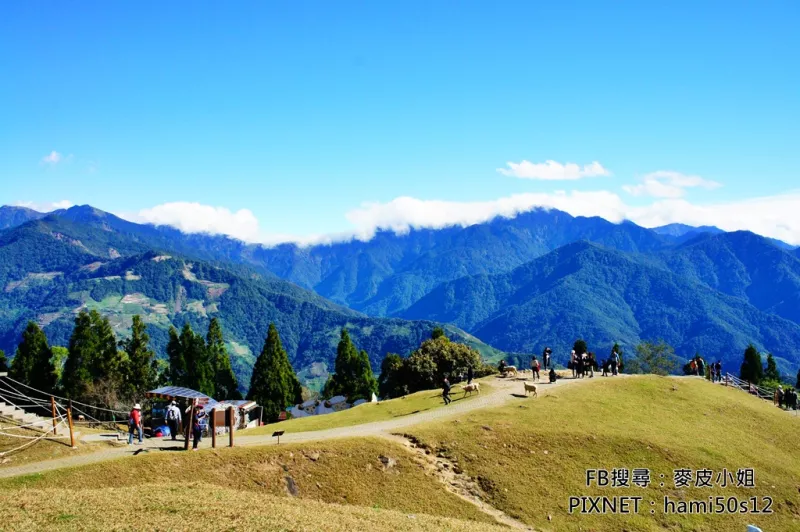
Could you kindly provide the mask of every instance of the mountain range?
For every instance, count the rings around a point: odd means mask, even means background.
[[[320,334],[298,309],[310,306],[332,319],[318,322],[327,335],[342,323],[363,319],[364,342],[375,367],[387,349],[406,354],[436,322],[450,323],[452,334],[468,339],[494,358],[501,355],[484,344],[509,352],[539,353],[546,344],[554,348],[557,360],[563,360],[574,338],[582,337],[601,355],[616,341],[630,351],[639,340],[662,338],[675,346],[681,357],[700,352],[710,358],[721,358],[728,369],[736,370],[749,341],[776,355],[781,371],[794,372],[800,360],[795,348],[800,340],[800,250],[785,243],[750,233],[674,224],[649,230],[630,222],[616,224],[597,217],[574,217],[561,211],[538,209],[510,218],[499,217],[483,224],[439,229],[412,229],[404,233],[380,231],[368,241],[353,240],[307,247],[290,244],[266,247],[221,236],[183,233],[174,228],[133,223],[86,205],[46,214],[15,207],[0,207],[0,275],[2,286],[89,282],[75,271],[95,262],[106,280],[98,283],[121,301],[138,293],[153,298],[125,276],[152,267],[153,258],[168,254],[172,274],[159,276],[158,285],[179,286],[195,296],[189,305],[175,308],[175,288],[150,301],[151,305],[167,305],[170,323],[203,319],[201,305],[207,315],[220,312],[238,345],[246,345],[251,354],[241,356],[238,372],[244,376],[263,339],[234,323],[259,314],[266,300],[282,298],[300,302],[295,310],[276,309],[270,320],[286,312],[298,319],[286,325],[291,360],[307,379],[321,378],[334,353],[324,353],[322,340],[300,341],[300,334]],[[24,318],[42,310],[26,299],[9,300],[17,288],[4,295],[0,338],[13,337]],[[249,287],[243,291],[226,289],[220,302],[196,292],[186,268],[202,282],[217,282],[206,272],[230,276],[224,284]],[[381,340],[393,323],[402,328],[407,342]],[[90,294],[90,300],[74,299],[65,307],[103,302]],[[271,295],[264,300],[250,297],[257,291]],[[64,272],[45,282],[43,275]],[[86,285],[67,293],[86,293]]]
[[[113,229],[121,220],[113,218],[107,223],[101,212],[82,210],[98,223],[86,221],[78,208],[70,212],[52,214],[0,232],[0,348],[12,354],[28,319],[42,325],[52,345],[67,345],[75,314],[82,309],[95,309],[108,317],[119,337],[127,335],[134,315],[141,315],[147,323],[153,349],[164,357],[169,326],[181,327],[188,322],[196,330],[204,333],[212,316],[218,317],[225,332],[234,369],[242,388],[246,388],[256,356],[261,350],[269,323],[276,322],[285,348],[304,382],[314,388],[323,384],[336,352],[340,328],[347,326],[356,345],[368,352],[375,368],[387,352],[409,353],[430,335],[436,324],[429,321],[371,317],[336,304],[308,290],[272,276],[264,276],[241,264],[214,264],[177,255],[163,247],[155,248],[131,231],[126,222]],[[444,326],[450,336],[476,347],[488,359],[497,358],[497,352],[454,326]],[[147,225],[134,228],[148,235]]]

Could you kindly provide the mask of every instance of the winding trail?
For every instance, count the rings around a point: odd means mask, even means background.
[[[502,405],[513,400],[525,400],[522,382],[526,378],[523,372],[518,378],[497,378],[492,381],[492,389],[469,401],[458,401],[449,406],[437,408],[382,421],[370,422],[365,424],[314,431],[290,433],[281,436],[281,443],[300,443],[344,438],[373,437],[383,437],[397,441],[395,434],[404,428],[440,419],[461,415],[475,410]],[[126,446],[122,443],[93,453],[44,461],[17,466],[0,468],[0,478],[5,478],[38,473],[69,467],[81,466],[109,460],[183,448],[184,442],[182,438],[174,442],[168,439],[152,438],[145,440],[143,445]],[[269,434],[253,435],[241,435],[237,434],[235,438],[235,446],[272,445],[278,443]],[[588,382],[594,379],[580,379],[562,378],[553,383],[542,382],[538,384],[540,397],[559,387]],[[88,442],[117,441],[116,436],[104,435],[91,435],[82,440]],[[201,444],[201,448],[210,448],[210,438],[206,438]],[[459,388],[454,388],[454,395],[460,393]],[[226,443],[219,443],[218,448],[223,447]]]

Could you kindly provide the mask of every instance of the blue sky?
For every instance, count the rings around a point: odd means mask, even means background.
[[[643,224],[671,221],[712,222],[729,229],[739,225],[800,243],[800,215],[791,212],[776,220],[774,212],[795,201],[800,165],[800,31],[800,4],[796,2],[519,2],[275,2],[225,6],[209,3],[16,2],[0,5],[0,203],[86,203],[136,219],[168,222],[187,229],[210,229],[256,240],[263,235],[316,235],[383,226],[428,225],[471,222],[468,212],[503,213],[509,201],[517,211],[532,201],[610,218],[629,217]],[[583,166],[598,162],[606,175],[554,180],[570,173],[536,166],[549,160]],[[525,179],[496,170],[526,160],[534,165]],[[667,187],[642,187],[655,181]],[[736,215],[753,210],[752,219]]]

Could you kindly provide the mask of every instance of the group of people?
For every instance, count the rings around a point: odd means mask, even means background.
[[[782,385],[779,385],[775,392],[774,398],[774,402],[778,407],[793,410],[797,410],[797,392],[793,389],[784,390]]]
[[[722,365],[720,359],[716,362],[708,364],[704,360],[699,354],[689,361],[688,365],[689,367],[689,373],[694,375],[706,377],[713,382],[721,382],[722,378]]]
[[[128,446],[133,444],[134,435],[138,433],[138,440],[139,444],[143,444],[143,418],[140,404],[136,403],[130,412],[128,422],[129,429]],[[202,407],[195,407],[190,428],[193,441],[193,451],[196,451],[201,440],[203,431],[207,424],[207,415],[205,411]],[[171,401],[165,412],[165,420],[169,428],[172,440],[175,441],[179,432],[182,419],[182,413],[175,401]],[[188,406],[186,414],[191,412],[192,406]]]

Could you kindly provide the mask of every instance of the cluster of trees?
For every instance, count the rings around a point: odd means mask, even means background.
[[[371,400],[373,394],[378,392],[378,384],[373,374],[368,354],[365,350],[358,350],[352,341],[346,328],[342,328],[334,366],[334,372],[329,378],[322,391],[323,397],[330,397],[342,395],[352,402],[360,399]]]
[[[765,367],[762,362],[762,355],[752,343],[745,350],[742,363],[740,367],[740,378],[757,385],[774,388],[783,383],[783,380],[777,366],[775,359],[771,353],[767,353]],[[798,372],[796,385],[800,389],[800,372]]]
[[[157,361],[155,352],[149,347],[150,338],[146,331],[146,325],[139,316],[134,316],[130,336],[118,342],[108,318],[94,310],[80,312],[75,319],[75,324],[67,348],[49,346],[46,335],[34,321],[28,323],[9,369],[10,377],[44,392],[62,394],[69,398],[92,404],[111,406],[126,405],[141,399],[146,391],[164,383],[191,387],[218,399],[241,399],[218,321],[212,318],[206,339],[195,334],[187,324],[179,336],[174,328],[170,330],[169,363],[167,369]]]
[[[189,324],[185,324],[180,333],[174,327],[170,327],[167,354],[169,364],[166,381],[173,385],[194,389],[219,400],[242,398],[238,386],[224,342],[223,334],[218,320],[214,317],[210,322],[206,337],[194,332]]]
[[[494,368],[483,366],[479,352],[466,345],[451,341],[441,328],[435,328],[430,339],[426,340],[407,358],[391,353],[386,355],[381,364],[381,372],[378,386],[381,397],[388,398],[398,397],[417,391],[439,387],[445,378],[466,373],[471,366],[476,377],[495,372]]]

